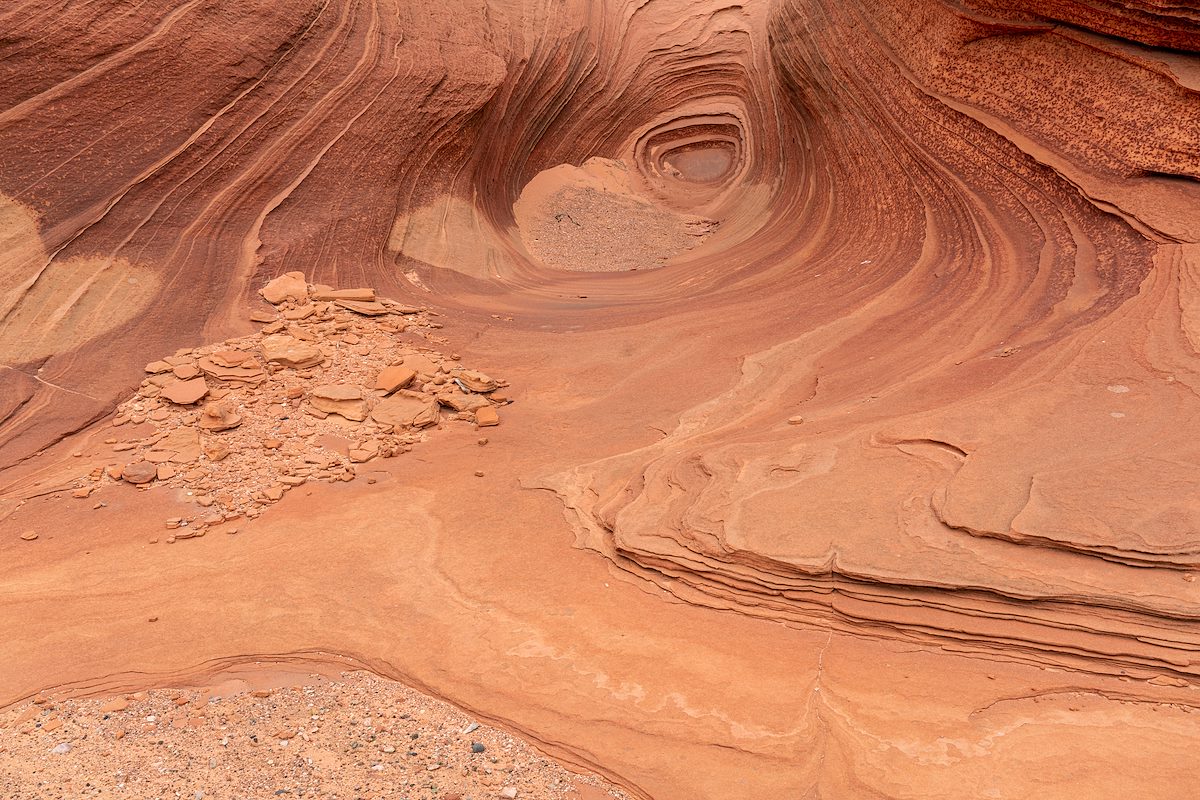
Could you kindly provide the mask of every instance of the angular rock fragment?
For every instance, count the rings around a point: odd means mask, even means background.
[[[142,460],[129,463],[125,465],[122,472],[122,476],[125,481],[138,485],[149,483],[157,478],[157,466],[150,462]]]
[[[357,288],[337,289],[321,284],[312,286],[311,296],[313,300],[322,301],[331,301],[344,300],[371,303],[377,300],[374,288]]]
[[[144,370],[145,372],[154,374],[166,372],[172,370],[172,365],[164,360],[159,360],[147,364]]]
[[[219,359],[215,356],[202,358],[198,362],[199,369],[212,377],[229,382],[257,385],[266,379],[266,374],[256,360],[252,358],[241,359],[237,364],[231,365],[227,359]]]
[[[278,305],[290,298],[299,302],[303,302],[308,298],[306,278],[302,272],[288,272],[269,281],[259,293],[271,304]]]
[[[486,398],[478,394],[465,394],[455,387],[440,390],[437,395],[438,401],[443,405],[459,412],[475,410],[490,405]]]
[[[262,343],[262,348],[265,359],[269,362],[296,369],[303,369],[321,364],[324,359],[322,351],[313,345],[306,343],[286,334],[275,334],[265,338]]]
[[[487,427],[499,425],[500,421],[498,413],[494,407],[488,406],[479,408],[475,410],[475,422],[480,427]]]
[[[498,388],[496,382],[488,376],[480,372],[469,370],[459,370],[452,373],[452,377],[460,382],[473,392],[486,393]]]
[[[433,376],[439,372],[440,364],[424,354],[411,354],[405,356],[403,360],[403,365],[411,369],[419,375]]]
[[[210,354],[209,358],[216,364],[222,367],[233,368],[245,366],[246,362],[250,362],[254,361],[253,355],[248,352],[240,350],[220,350]]]
[[[315,314],[317,309],[314,304],[309,303],[297,308],[284,311],[283,316],[286,320],[295,321],[299,321],[307,319]]]
[[[309,401],[315,408],[327,414],[336,414],[353,421],[362,421],[366,419],[368,409],[363,390],[359,386],[343,385],[323,385],[313,388],[310,393]]]
[[[231,402],[211,402],[206,404],[198,423],[200,428],[212,432],[218,432],[234,428],[241,424],[242,418],[237,413]]]
[[[402,428],[411,426],[422,427],[436,424],[439,418],[438,403],[432,397],[410,394],[400,394],[391,396],[382,401],[372,410],[371,417],[381,424]]]
[[[376,380],[375,389],[390,394],[409,385],[417,374],[413,369],[403,366],[390,366],[381,371]]]
[[[190,405],[196,403],[208,393],[207,385],[202,377],[196,377],[189,380],[179,380],[163,387],[160,397],[179,405]]]
[[[379,454],[379,442],[369,442],[360,446],[350,448],[348,455],[350,460],[355,463],[362,463],[370,460]]]
[[[381,316],[391,313],[391,309],[379,302],[366,302],[351,300],[337,300],[335,305],[365,316]]]
[[[222,442],[218,440],[210,440],[205,442],[202,449],[204,454],[209,461],[215,462],[219,462],[230,454],[229,448]]]

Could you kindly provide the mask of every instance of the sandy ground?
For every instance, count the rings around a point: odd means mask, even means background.
[[[562,165],[543,171],[525,186],[514,209],[525,247],[543,265],[554,269],[588,272],[621,272],[661,268],[673,259],[702,245],[718,224],[713,220],[677,212],[647,199],[631,188],[628,167],[621,162],[593,157],[580,167]]]
[[[230,680],[202,687],[145,691],[111,697],[76,699],[40,696],[0,711],[0,783],[5,800],[99,797],[196,799],[288,797],[431,800],[522,798],[533,800],[595,800],[628,797],[596,777],[575,775],[506,732],[480,724],[462,711],[398,683],[354,671],[330,679],[311,673],[302,682],[270,689],[254,689],[243,680]]]

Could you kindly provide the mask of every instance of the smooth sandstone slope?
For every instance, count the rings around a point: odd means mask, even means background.
[[[0,526],[4,559],[2,703],[57,684],[132,689],[261,655],[333,653],[446,697],[648,797],[1056,797],[1194,794],[1200,642],[1197,343],[1200,333],[1200,13],[1167,3],[883,2],[453,2],[430,10],[402,1],[193,2],[54,6],[20,2],[0,11],[0,330]],[[113,491],[104,510],[48,493],[69,473],[105,463],[105,419],[142,376],[141,365],[183,346],[247,334],[258,287],[290,269],[332,286],[368,286],[443,313],[446,336],[469,363],[509,379],[515,401],[483,449],[469,432],[445,433],[412,457],[372,466],[378,479],[292,494],[236,536],[148,546],[187,500],[164,492]]]

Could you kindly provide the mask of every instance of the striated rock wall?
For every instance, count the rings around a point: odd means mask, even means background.
[[[602,553],[622,579],[676,601],[892,648],[1063,671],[1097,703],[1096,719],[1130,732],[1143,723],[1123,715],[1157,685],[1180,689],[1170,702],[1192,713],[1200,670],[1200,446],[1200,11],[1171,3],[890,0],[642,1],[452,0],[433,9],[400,0],[109,2],[59,5],[15,1],[0,14],[0,405],[0,490],[20,484],[41,453],[110,413],[148,360],[185,343],[247,333],[246,309],[265,280],[292,269],[328,285],[365,286],[439,310],[528,391],[512,487],[496,498],[520,504],[530,488],[551,489],[558,502],[535,515],[541,531],[561,532],[563,509],[577,545]],[[828,784],[870,751],[871,701],[848,692],[803,752],[839,753],[818,765],[765,735],[724,765],[728,777],[775,764],[796,792],[855,786],[859,796],[944,796],[904,771],[923,760],[897,743],[864,774]],[[702,796],[706,783],[627,753],[578,741],[579,731],[505,712],[509,722],[652,796]],[[977,757],[1010,777],[1041,761],[988,746]],[[1058,729],[1037,747],[1066,758],[1080,742]],[[654,714],[620,705],[631,729],[656,731]],[[1184,796],[1177,772],[1165,784],[1129,786],[1155,796]],[[1097,682],[1139,680],[1119,701]],[[711,743],[700,723],[677,740]],[[704,697],[737,705],[716,683]]]

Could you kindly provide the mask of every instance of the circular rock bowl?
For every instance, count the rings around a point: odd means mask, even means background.
[[[734,185],[745,172],[747,153],[745,130],[740,119],[731,113],[685,115],[655,125],[643,133],[635,143],[634,158],[642,174],[657,188],[677,203],[692,206],[704,204]]]

